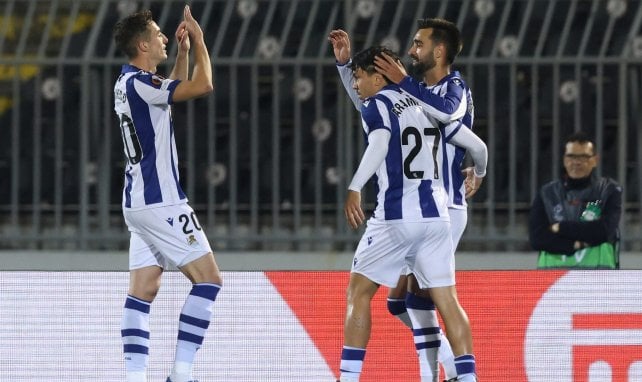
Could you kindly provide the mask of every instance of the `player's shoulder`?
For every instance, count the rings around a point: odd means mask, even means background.
[[[448,83],[449,84],[466,89],[467,87],[466,83],[463,77],[459,71],[453,71],[445,77],[443,81]]]
[[[147,72],[142,70],[136,73],[130,78],[133,80],[137,80],[145,84],[155,88],[160,89],[166,80],[163,76],[156,74]]]

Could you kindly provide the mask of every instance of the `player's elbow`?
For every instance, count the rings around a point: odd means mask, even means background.
[[[206,95],[213,92],[214,90],[214,85],[213,81],[208,81],[203,87],[203,95]]]
[[[207,95],[213,92],[214,88],[212,81],[201,81],[203,82],[198,82],[198,85],[195,91],[197,93],[196,97],[202,97]]]
[[[213,91],[213,85],[211,81],[184,81],[177,87],[174,93],[173,99],[175,102],[186,101],[190,99],[199,98],[207,95]]]

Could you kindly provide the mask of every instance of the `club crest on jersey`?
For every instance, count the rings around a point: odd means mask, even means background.
[[[151,81],[152,85],[157,86],[155,87],[160,87],[162,84],[163,78],[157,75],[152,75],[151,77]]]
[[[189,235],[187,239],[187,244],[191,246],[198,243],[194,235]]]

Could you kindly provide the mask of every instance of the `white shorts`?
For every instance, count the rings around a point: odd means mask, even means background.
[[[467,209],[448,208],[450,218],[451,226],[451,232],[453,244],[453,250],[455,251],[462,236],[465,230],[467,223]]]
[[[451,235],[453,244],[453,252],[455,252],[459,242],[465,230],[467,223],[467,209],[461,209],[449,208],[448,210],[450,218],[451,228]],[[405,266],[401,274],[407,275],[412,273],[409,267]]]
[[[166,269],[169,264],[180,267],[207,254],[212,251],[206,236],[193,210],[188,204],[182,204],[134,211],[124,210],[123,214],[128,228],[131,233],[129,253],[129,269],[136,269],[148,266],[159,266]]]
[[[406,263],[415,276],[421,289],[428,288],[455,285],[454,262],[449,221],[435,221],[419,223],[401,223],[389,224],[370,220],[356,250],[351,271],[363,275],[375,283],[389,287],[395,287]]]

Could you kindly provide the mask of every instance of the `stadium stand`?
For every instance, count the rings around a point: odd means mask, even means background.
[[[560,174],[560,141],[573,130],[584,129],[595,136],[602,159],[600,169],[625,187],[622,240],[623,250],[642,250],[642,151],[640,94],[642,87],[642,5],[640,1],[434,0],[247,0],[241,1],[203,0],[190,2],[204,29],[213,59],[216,86],[215,95],[173,109],[182,167],[182,182],[215,247],[220,249],[351,250],[360,236],[346,227],[342,210],[344,191],[363,148],[358,116],[342,90],[326,35],[332,28],[341,27],[351,32],[355,51],[373,44],[386,44],[404,54],[411,43],[417,17],[444,17],[457,22],[465,38],[464,50],[455,65],[469,81],[475,100],[475,131],[489,144],[489,173],[483,187],[471,203],[470,223],[460,246],[465,250],[527,250],[527,210],[539,184]],[[112,87],[124,59],[114,48],[110,28],[124,14],[145,6],[151,9],[171,41],[184,1],[53,0],[43,1],[4,0],[0,5],[0,153],[0,249],[124,249],[128,238],[120,210],[123,158],[117,121],[113,112]],[[169,43],[169,56],[173,58],[177,45]],[[170,61],[158,71],[169,72]]]

